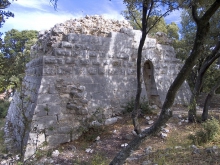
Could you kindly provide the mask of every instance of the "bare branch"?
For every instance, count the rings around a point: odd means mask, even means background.
[[[192,15],[193,19],[196,23],[197,25],[199,21],[198,13],[197,12],[197,8],[195,4],[193,4],[192,7]]]
[[[142,27],[141,26],[138,22],[132,11],[129,11],[130,16],[131,15],[135,22],[141,30]]]
[[[220,0],[216,0],[211,6],[205,13],[202,17],[201,20],[208,21],[211,17],[219,8],[220,4]]]

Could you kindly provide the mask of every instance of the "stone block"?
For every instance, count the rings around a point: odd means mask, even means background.
[[[123,64],[124,67],[127,67],[132,68],[136,66],[136,63],[128,61],[124,61]]]
[[[94,37],[90,35],[81,34],[80,37],[81,41],[80,39],[80,43],[88,43],[91,37]],[[81,30],[82,30],[82,29],[81,28]]]
[[[87,68],[87,70],[88,74],[92,75],[96,75],[98,71],[98,69],[94,67],[91,67]]]
[[[77,63],[77,59],[74,57],[67,57],[65,61],[66,64],[76,64]]]
[[[101,63],[101,62],[96,60],[92,60],[92,64],[94,65],[98,65],[98,67]]]
[[[54,51],[55,56],[71,56],[72,54],[72,53],[71,49],[58,48],[57,47]]]
[[[49,86],[48,93],[51,94],[58,94],[58,92],[53,84],[50,84]]]
[[[98,70],[99,75],[103,75],[107,72],[106,71],[103,67],[99,67]]]
[[[57,133],[60,134],[70,134],[72,130],[71,126],[64,126],[60,127],[57,129]]]
[[[117,117],[113,117],[115,118],[110,118],[105,120],[105,125],[110,125],[116,123],[118,119]]]
[[[70,93],[71,97],[76,98],[83,98],[84,97],[84,93],[79,93],[79,92],[75,90],[71,90]]]
[[[86,68],[79,67],[75,67],[73,68],[74,74],[75,75],[85,75],[86,73]]]
[[[117,60],[113,60],[111,64],[112,64],[112,66],[116,67],[120,67],[121,65],[121,61]]]
[[[85,84],[86,90],[88,92],[98,92],[102,91],[103,88],[102,87],[100,84],[96,83],[97,84]]]
[[[88,104],[88,100],[86,99],[80,99],[80,102],[85,105]]]
[[[57,135],[49,136],[47,137],[48,145],[50,146],[54,146],[54,147],[59,145],[60,144],[67,142],[71,141],[70,140],[70,134],[55,134]]]
[[[137,70],[135,69],[127,69],[127,75],[136,75],[137,74]]]
[[[48,57],[44,59],[44,63],[47,64],[57,64],[57,59],[52,57]]]
[[[72,67],[59,67],[57,73],[60,75],[68,75],[72,74]]]
[[[117,69],[115,68],[111,68],[108,70],[108,74],[111,75],[125,75],[125,69],[119,69],[121,68]]]
[[[51,116],[57,115],[61,112],[60,107],[60,105],[52,104],[48,104],[48,108],[47,106],[48,110],[48,115]]]
[[[68,48],[72,48],[73,47],[72,43],[64,41],[63,40],[61,45],[63,45],[60,47]]]
[[[96,51],[89,51],[89,57],[93,57],[93,58],[98,56],[98,52]]]
[[[75,79],[75,78],[78,79],[79,82],[83,82],[83,84],[89,84],[93,83],[93,81],[92,77],[86,76],[77,76],[72,78]]]
[[[41,94],[39,95],[38,96],[38,104],[55,103],[60,104],[60,98],[58,94]]]
[[[102,92],[93,92],[91,96],[92,96],[92,99],[97,100],[102,100],[107,98],[108,97],[106,93]]]
[[[79,50],[73,50],[72,52],[72,56],[77,57],[77,56],[81,56],[82,54],[83,53]]]
[[[106,58],[107,54],[108,53],[104,51],[99,53],[99,58]]]
[[[89,50],[89,46],[82,44],[75,44],[73,47],[74,50]]]
[[[129,59],[129,55],[124,53],[118,53],[117,56],[117,58],[122,59]]]
[[[69,42],[76,43],[77,42],[81,39],[80,38],[78,34],[69,34],[67,35],[68,41]]]
[[[49,115],[47,114],[48,112],[46,110],[46,105],[37,105],[35,109],[34,115],[36,115],[35,119],[36,118],[45,116]]]
[[[40,94],[44,94],[49,92],[49,85],[47,84],[42,84],[39,89],[38,92]]]
[[[37,129],[41,130],[42,128],[42,130],[46,128],[50,125],[56,125],[57,124],[57,120],[56,116],[45,116],[41,117],[37,118],[38,119],[34,121],[35,125],[37,125]]]
[[[89,42],[96,45],[102,45],[102,38],[95,36],[91,36]]]
[[[90,60],[88,59],[81,59],[80,62],[81,65],[89,65],[90,64]]]
[[[66,108],[70,110],[80,110],[78,109],[82,108],[77,105],[72,103],[67,103]]]
[[[50,67],[46,66],[48,67],[44,67],[43,70],[43,75],[53,76],[56,75],[56,67],[54,66]]]

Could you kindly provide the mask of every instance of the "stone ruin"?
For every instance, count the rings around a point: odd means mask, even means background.
[[[103,19],[101,16],[86,16],[85,18],[69,20],[64,23],[57,24],[49,30],[39,32],[38,40],[34,46],[32,46],[31,55],[32,60],[26,65],[26,75],[23,81],[23,89],[20,94],[16,93],[10,106],[6,120],[5,131],[6,143],[9,150],[15,149],[19,150],[22,143],[26,148],[26,158],[35,152],[37,147],[43,146],[54,147],[62,143],[68,142],[78,138],[86,128],[92,125],[101,125],[107,123],[108,120],[120,114],[124,111],[124,106],[136,95],[136,63],[137,51],[141,35],[141,31],[131,29],[133,28],[125,21],[119,21]],[[156,105],[160,108],[163,103],[169,87],[176,76],[182,65],[181,61],[176,58],[174,49],[170,44],[170,40],[162,33],[157,33],[157,39],[147,37],[143,50],[142,67],[142,97],[145,97],[151,105]],[[185,82],[181,87],[176,96],[175,104],[187,104],[190,94],[189,85]]]

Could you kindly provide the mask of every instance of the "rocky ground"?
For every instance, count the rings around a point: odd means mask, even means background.
[[[220,142],[213,142],[205,146],[196,146],[191,144],[187,138],[188,135],[201,127],[199,124],[189,124],[186,117],[187,115],[187,110],[183,107],[174,107],[173,116],[159,134],[153,136],[144,142],[138,150],[134,151],[132,155],[125,162],[126,165],[132,165],[136,164],[139,165],[156,164],[160,165],[165,164],[187,164],[191,165],[200,164],[220,164],[220,150],[218,149]],[[42,151],[40,150],[36,153],[35,158],[30,161],[26,164],[47,165],[104,165],[109,163],[120,150],[124,147],[136,136],[133,130],[133,128],[129,113],[120,117],[117,122],[111,125],[92,128],[76,141],[60,145],[59,147],[48,151]],[[140,118],[142,124],[142,128],[144,129],[151,126],[158,116],[156,111],[155,115],[146,115]],[[1,165],[9,164],[10,158],[6,159],[7,155],[2,154]],[[209,112],[218,116],[219,111],[213,110]]]

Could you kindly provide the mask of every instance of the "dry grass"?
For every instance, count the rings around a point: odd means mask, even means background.
[[[215,165],[220,164],[220,150],[218,150],[214,153],[208,153],[206,150],[207,147],[217,146],[220,147],[220,136],[215,139],[214,141],[207,143],[202,146],[198,146],[198,153],[194,153],[194,149],[191,147],[192,143],[187,137],[193,133],[201,128],[201,124],[198,123],[194,124],[184,123],[181,125],[178,124],[179,120],[177,117],[172,117],[167,124],[167,127],[170,131],[167,138],[163,139],[157,135],[153,136],[142,144],[139,149],[132,154],[126,161],[125,165],[141,165],[145,161],[150,161],[152,164],[165,165]],[[61,145],[57,148],[60,152],[59,158],[52,158],[48,155],[47,159],[54,159],[54,164],[71,165],[107,165],[122,148],[120,144],[129,143],[130,139],[135,137],[131,133],[133,129],[132,122],[129,114],[126,114],[123,118],[116,123],[112,125],[108,126],[104,126],[100,128],[92,128],[87,132],[84,133],[78,140],[68,143]],[[147,154],[143,151],[150,145],[153,149],[151,153]],[[145,118],[140,118],[140,121],[143,127],[143,128],[147,127]],[[94,149],[94,153],[87,153],[84,151],[88,148]],[[46,158],[45,154],[34,161],[38,162]],[[98,136],[100,136],[100,141],[96,142],[94,139]],[[73,145],[77,149],[72,150]],[[214,115],[219,116],[218,113]]]

